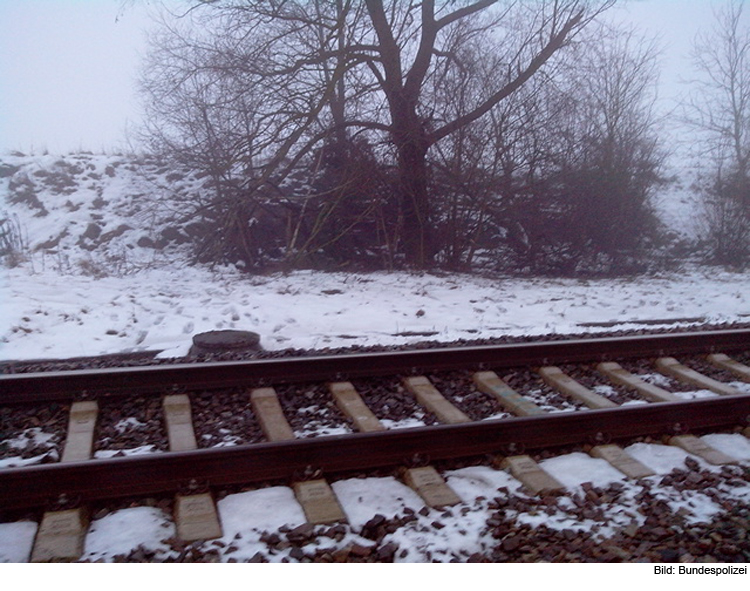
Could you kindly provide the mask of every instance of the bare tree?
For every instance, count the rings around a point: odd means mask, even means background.
[[[320,14],[320,2],[305,4],[305,11],[287,10],[283,3],[260,3],[255,11],[252,6],[238,6],[222,11],[194,9],[177,19],[164,18],[160,32],[153,38],[141,85],[147,111],[145,134],[152,147],[210,175],[215,195],[193,213],[212,222],[198,253],[204,260],[227,258],[253,264],[270,230],[259,232],[260,220],[268,226],[271,203],[285,200],[286,194],[282,189],[302,158],[312,159],[313,148],[329,135],[328,128],[340,128],[345,88],[341,85],[344,68],[340,53],[329,47],[341,43],[342,3],[337,1],[336,12]],[[313,197],[308,190],[300,208],[290,203],[286,224],[272,224],[276,234],[283,235],[286,227],[286,254],[293,253],[303,239],[300,235],[301,218],[308,214],[305,203]],[[299,22],[309,22],[317,25],[299,27]],[[314,169],[321,163],[309,162]]]
[[[243,88],[253,112],[254,135],[231,143],[247,162],[247,152],[264,156],[252,158],[251,185],[256,188],[276,178],[276,184],[318,146],[334,137],[339,145],[355,135],[362,135],[381,147],[383,157],[393,156],[399,187],[395,230],[391,236],[409,264],[420,268],[430,264],[440,244],[433,235],[434,204],[430,194],[429,152],[435,145],[486,118],[538,74],[590,21],[615,0],[547,0],[531,3],[509,2],[497,0],[456,1],[354,0],[217,0],[191,3],[199,14],[210,15],[200,25],[220,38],[211,41],[206,33],[192,41],[208,59],[195,59],[190,43],[185,44],[181,62],[188,71],[168,76],[184,86],[186,79],[208,70],[213,77],[233,77],[231,85]],[[473,89],[455,101],[435,100],[440,81],[461,80]],[[465,47],[479,45],[489,61],[481,71],[467,67]],[[210,103],[211,109],[232,105],[232,101],[217,99]]]
[[[405,252],[408,261],[418,267],[429,265],[435,249],[430,239],[432,220],[429,193],[427,155],[431,146],[484,116],[519,89],[582,29],[599,11],[589,9],[589,3],[576,0],[535,3],[533,8],[489,0],[464,3],[457,9],[454,2],[445,2],[437,9],[434,0],[407,3],[402,19],[396,19],[392,3],[390,15],[382,0],[366,0],[367,11],[376,35],[375,48],[368,63],[387,101],[389,113],[388,130],[397,153],[404,223],[408,228]],[[443,40],[452,38],[450,32],[470,20],[474,20],[471,35],[483,37],[488,51],[503,50],[502,54],[496,54],[496,76],[484,81],[485,91],[463,105],[461,111],[448,119],[436,120],[430,116],[430,98],[424,92],[426,80],[440,68],[461,68],[455,52],[443,47]],[[507,29],[499,44],[494,36],[503,28]],[[503,43],[509,38],[515,42],[510,48]],[[535,11],[531,16],[518,14],[529,10]],[[520,31],[513,28],[518,24],[526,25]]]
[[[573,69],[567,79],[570,85],[567,93],[576,109],[567,111],[566,129],[560,137],[569,138],[568,161],[563,163],[561,185],[570,232],[572,251],[577,257],[590,260],[598,257],[600,263],[613,270],[621,269],[626,260],[633,257],[649,237],[653,238],[657,229],[651,203],[652,192],[659,183],[659,175],[665,154],[659,138],[660,120],[655,109],[658,76],[657,61],[659,53],[656,43],[630,29],[600,25],[587,33],[590,37],[582,43]]]
[[[714,260],[723,264],[742,265],[750,259],[750,29],[743,2],[735,1],[716,11],[714,28],[698,36],[694,42],[693,61],[700,77],[692,83],[695,91],[686,105],[687,119],[706,138],[701,143],[703,155],[709,156],[714,164],[710,183],[704,188],[707,235]]]
[[[438,218],[449,240],[444,246],[446,259],[455,267],[474,257],[479,248],[485,263],[492,258],[498,267],[551,273],[616,272],[641,262],[650,239],[655,237],[658,229],[651,202],[664,154],[659,140],[660,120],[655,111],[658,49],[653,41],[629,29],[594,23],[581,33],[565,58],[557,60],[487,115],[436,143],[430,165],[441,183],[436,186],[450,198],[440,203]],[[443,78],[439,83],[460,106],[463,93],[473,93],[468,80]],[[490,59],[464,59],[474,70],[488,76],[492,69]]]

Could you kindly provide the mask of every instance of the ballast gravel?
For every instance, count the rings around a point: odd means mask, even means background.
[[[188,544],[175,539],[169,501],[152,501],[144,506],[97,509],[89,536],[92,549],[81,560],[115,562],[682,562],[748,562],[750,556],[750,453],[737,465],[714,468],[680,451],[683,463],[636,482],[611,477],[598,481],[571,481],[560,494],[535,496],[526,494],[515,479],[487,464],[443,467],[445,478],[464,500],[460,505],[439,510],[425,508],[397,478],[387,486],[398,487],[397,504],[367,502],[367,496],[389,477],[361,477],[332,483],[335,491],[346,492],[348,515],[357,515],[357,489],[367,516],[323,527],[306,524],[303,517],[283,515],[276,527],[252,528],[252,518],[230,528],[222,539]],[[114,400],[103,402],[97,445],[99,457],[142,451],[163,451],[168,448],[159,399],[138,397],[122,405]],[[191,393],[196,431],[202,446],[254,443],[263,439],[252,411],[235,412],[247,392],[235,391]],[[353,427],[336,407],[324,385],[282,386],[276,389],[299,438],[353,431]],[[44,413],[21,406],[2,410],[0,421],[3,430],[33,440],[37,429],[51,436],[22,450],[22,458],[42,457],[41,461],[56,461],[65,432],[68,406],[51,404]],[[437,420],[418,406],[397,377],[354,382],[369,407],[390,427],[434,424]],[[467,372],[446,372],[428,375],[435,386],[472,418],[503,417],[495,400],[476,391]],[[549,411],[575,410],[581,406],[548,388],[536,374],[525,368],[498,371],[511,386]],[[133,547],[119,551],[96,539],[122,520],[122,513],[139,508],[157,533]],[[599,377],[590,367],[564,366],[573,378],[619,403],[638,401],[635,395],[617,387],[602,393]],[[688,393],[694,389],[657,373],[651,360],[623,361],[623,367],[671,391]],[[560,458],[569,458],[577,466],[587,466],[580,449],[545,451],[534,458],[562,470],[560,477],[578,477]],[[238,497],[287,487],[268,484],[272,488],[218,492],[219,510]],[[726,372],[711,369],[702,360],[690,358],[685,363],[721,380],[736,379]],[[16,453],[5,436],[0,458]],[[745,352],[735,357],[747,363],[750,359]],[[646,445],[667,448],[651,441],[633,446]],[[715,437],[741,437],[736,433]]]
[[[152,529],[164,531],[161,539],[141,544],[123,553],[88,553],[82,561],[133,562],[556,562],[740,563],[750,561],[750,466],[747,459],[742,465],[711,467],[683,453],[682,464],[658,475],[631,482],[608,474],[606,470],[593,470],[591,481],[579,481],[557,494],[528,495],[510,475],[482,464],[443,472],[448,482],[464,499],[461,504],[440,509],[425,508],[409,489],[392,477],[366,477],[335,481],[332,485],[350,517],[350,522],[316,526],[305,523],[302,514],[266,517],[260,513],[262,503],[278,502],[282,493],[292,499],[290,490],[280,486],[232,494],[218,500],[219,511],[227,521],[224,538],[189,544],[175,540],[169,518],[162,513],[163,522]],[[545,461],[549,470],[565,470],[575,463],[601,462],[590,458],[582,461],[574,452]],[[650,454],[660,445],[638,443],[632,453]],[[279,525],[271,528],[253,528],[254,520],[264,524],[276,520]],[[114,512],[101,518],[111,520],[124,513]]]

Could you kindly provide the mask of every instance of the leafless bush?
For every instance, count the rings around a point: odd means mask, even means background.
[[[239,259],[249,267],[263,266],[269,257],[293,264],[308,261],[321,253],[335,260],[361,257],[425,268],[437,261],[449,265],[469,264],[483,237],[489,192],[473,195],[463,175],[469,168],[445,166],[438,185],[432,167],[438,151],[449,149],[454,136],[470,135],[522,89],[554,65],[554,60],[601,11],[612,4],[611,0],[548,0],[532,3],[425,1],[332,0],[298,1],[225,0],[218,2],[197,2],[181,22],[171,22],[155,37],[142,84],[148,112],[146,131],[154,149],[207,171],[215,194],[192,212],[207,225],[199,251],[207,258]],[[354,158],[336,186],[319,189],[320,156],[332,147]],[[360,139],[371,146],[374,157],[366,163],[379,172],[351,190],[361,176],[353,174]],[[269,242],[261,237],[262,227],[276,227],[285,219],[287,231]],[[297,191],[289,191],[290,179],[306,165],[310,172]],[[476,178],[491,178],[482,169],[488,164],[474,158],[472,165]]]
[[[711,167],[710,182],[701,187],[704,198],[703,221],[706,241],[709,247],[708,260],[719,264],[741,267],[750,262],[750,32],[743,2],[736,1],[716,11],[714,27],[697,38],[693,52],[693,60],[699,77],[692,83],[694,91],[685,104],[686,120],[702,135],[699,145],[703,148],[699,153]]]
[[[0,219],[0,256],[6,266],[12,268],[17,266],[28,259],[29,253],[28,238],[25,236],[19,220],[16,215],[9,215],[5,214]]]

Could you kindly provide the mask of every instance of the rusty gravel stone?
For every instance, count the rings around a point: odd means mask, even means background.
[[[354,380],[352,383],[366,405],[381,421],[392,421],[397,423],[406,422],[417,422],[427,425],[433,425],[438,423],[437,417],[419,405],[414,396],[406,391],[399,377],[388,377],[363,380]]]
[[[212,447],[220,445],[237,445],[264,442],[264,436],[259,423],[251,410],[247,389],[241,388],[217,390],[190,394],[190,398],[194,430],[199,447]]]
[[[152,445],[155,451],[167,451],[169,447],[160,399],[156,397],[146,397],[141,396],[132,398],[103,399],[100,403],[99,418],[97,426],[98,437],[95,443],[95,450],[125,450]]]
[[[50,403],[43,406],[35,406],[18,405],[0,408],[0,458],[18,457],[25,459],[44,455],[51,461],[56,461],[61,455],[63,443],[66,437],[69,409],[69,404]],[[32,436],[37,431],[52,437],[49,441],[35,443]],[[10,439],[18,439],[25,442],[25,446],[17,447],[8,444]]]
[[[379,548],[376,553],[377,560],[380,562],[393,562],[396,553],[398,549],[398,545],[393,542],[390,542]]]
[[[495,418],[507,418],[513,415],[504,411],[495,397],[478,391],[472,379],[470,372],[454,371],[455,372],[428,373],[428,378],[438,391],[450,402],[474,421],[483,420],[491,416]]]
[[[315,383],[313,384],[297,384],[277,386],[275,389],[287,420],[295,433],[296,437],[314,437],[328,429],[349,432],[355,431],[351,421],[340,412],[328,390],[324,384]]]

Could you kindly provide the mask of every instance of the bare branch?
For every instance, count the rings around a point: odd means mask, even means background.
[[[557,34],[553,35],[539,53],[532,59],[528,65],[509,82],[470,112],[446,124],[429,134],[428,143],[433,144],[464,126],[478,119],[490,111],[493,107],[516,91],[532,77],[565,43],[569,35],[582,21],[584,14],[582,10],[570,18],[564,25]]]

